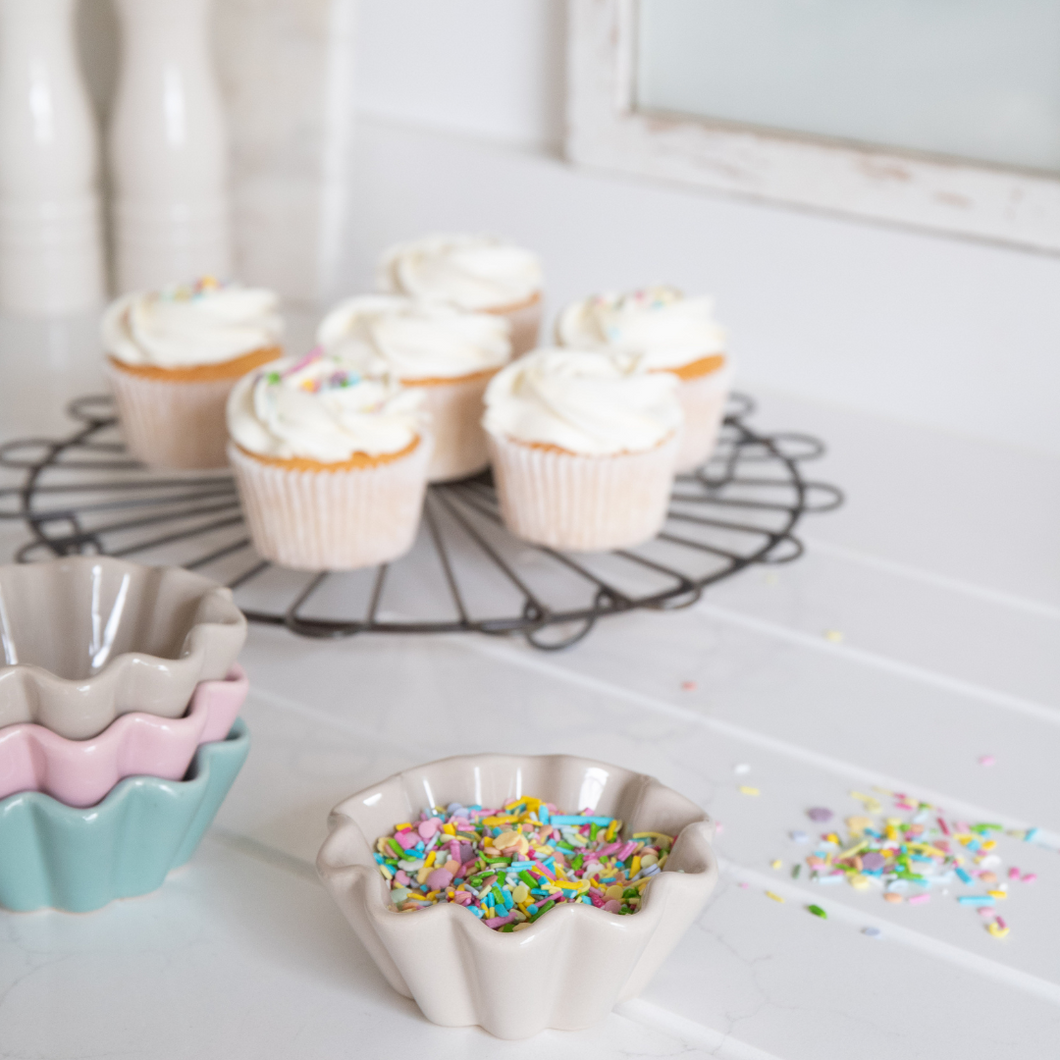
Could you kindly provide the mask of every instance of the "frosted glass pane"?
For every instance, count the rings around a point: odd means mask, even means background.
[[[641,107],[1017,166],[1060,171],[1060,0],[639,0],[637,99]]]

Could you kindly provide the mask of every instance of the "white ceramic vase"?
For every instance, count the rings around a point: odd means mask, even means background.
[[[223,278],[230,275],[232,266],[228,177],[228,141],[210,46],[209,23],[211,0],[115,0],[122,27],[123,53],[121,74],[109,132],[109,155],[114,188],[113,219],[117,286],[121,292],[155,287],[208,274]]]
[[[75,52],[73,24],[74,0],[0,0],[0,310],[17,314],[62,314],[88,310],[103,302],[104,281],[98,189],[98,140]]]

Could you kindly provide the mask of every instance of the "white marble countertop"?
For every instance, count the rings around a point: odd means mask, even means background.
[[[760,425],[809,431],[829,441],[831,452],[813,473],[848,490],[845,508],[803,523],[806,556],[788,567],[751,569],[713,589],[689,612],[614,617],[567,654],[538,654],[522,642],[467,635],[306,641],[274,628],[254,627],[242,659],[253,685],[244,714],[253,735],[252,755],[196,856],[157,893],[88,915],[0,913],[0,1056],[7,1058],[324,1058],[354,1056],[566,1057],[699,1056],[825,1060],[1056,1058],[1060,1039],[1060,650],[1060,461],[772,395],[761,395]],[[656,775],[703,806],[725,826],[716,844],[725,870],[707,909],[646,991],[596,1028],[507,1044],[474,1029],[438,1029],[387,987],[314,876],[313,862],[331,806],[356,789],[410,765],[455,753],[515,749],[592,755]],[[877,891],[817,887],[789,875],[800,850],[788,837],[815,803],[857,813],[849,792],[875,785],[916,795],[970,817],[1041,829],[1036,843],[1003,838],[1004,861],[1038,873],[1036,885],[1014,885],[1004,911],[1012,934],[998,941],[950,894],[918,906],[886,904]],[[47,435],[62,429],[61,400],[99,386],[90,323],[34,325],[0,321],[0,436]],[[0,524],[4,557],[26,536],[18,526]],[[830,914],[824,922],[804,910],[814,900]],[[741,783],[759,788],[756,799],[739,793]]]

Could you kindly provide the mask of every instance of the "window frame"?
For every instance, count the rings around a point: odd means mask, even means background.
[[[1060,254],[1060,177],[1015,168],[950,159],[727,122],[636,110],[635,103],[637,0],[569,0],[566,158],[575,164],[692,185],[701,189]]]

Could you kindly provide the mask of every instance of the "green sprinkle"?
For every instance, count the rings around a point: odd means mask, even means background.
[[[802,866],[800,862],[794,865],[791,874],[792,878],[797,879],[800,875]]]
[[[823,919],[827,919],[827,913],[819,906],[815,904],[811,904],[807,908],[809,912],[818,917]]]

